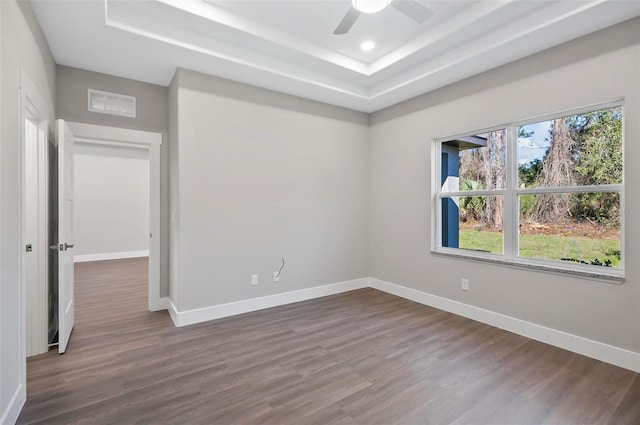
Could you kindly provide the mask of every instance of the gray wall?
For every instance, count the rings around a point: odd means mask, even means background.
[[[367,277],[368,138],[369,134],[367,115],[180,69],[177,81],[178,126],[177,130],[178,166],[177,220],[179,224],[178,308],[183,311],[235,301],[359,278]],[[280,267],[282,256],[287,261],[279,284],[272,283],[273,272]],[[249,285],[251,273],[259,274],[262,283],[253,287]]]
[[[436,138],[625,97],[626,211],[640,211],[640,175],[634,167],[640,155],[640,78],[640,19],[621,24],[373,114],[372,119],[370,178],[370,276],[380,279],[640,353],[640,238],[640,214],[626,214],[626,283],[621,285],[444,257],[430,254],[431,236],[430,192],[431,188],[431,145]],[[470,292],[460,291],[460,280],[465,277],[471,280]]]
[[[81,143],[76,143],[74,153],[74,256],[97,254],[114,254],[149,250],[149,196],[150,192],[149,169],[149,150],[122,146],[111,146]]]
[[[169,295],[168,283],[169,279],[169,224],[169,212],[168,184],[169,180],[168,157],[168,88],[123,78],[58,65],[56,69],[56,116],[69,121],[163,133],[163,143],[161,149],[161,254],[161,270],[160,274],[161,296]],[[135,96],[137,100],[137,118],[132,118],[89,112],[87,108],[87,88],[90,88]]]
[[[27,74],[48,107],[50,129],[54,127],[55,65],[46,41],[28,3],[22,1],[6,0],[0,2],[0,50],[1,54],[0,75],[0,115],[1,119],[0,146],[0,329],[0,418],[5,414],[13,397],[17,396],[16,403],[21,404],[25,399],[25,383],[21,374],[26,368],[26,358],[21,357],[20,344],[25,343],[21,338],[21,328],[24,324],[20,300],[19,259],[23,250],[19,246],[20,212],[20,194],[19,187],[21,167],[19,112],[19,74],[21,70]]]

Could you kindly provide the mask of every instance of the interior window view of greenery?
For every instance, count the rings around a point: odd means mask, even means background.
[[[622,268],[621,208],[623,192],[622,106],[611,106],[600,109],[514,125],[480,134],[453,138],[440,142],[440,186],[437,192],[440,239],[437,249],[455,248],[475,256],[499,254],[513,260],[529,259],[543,263],[551,261],[588,269],[592,266],[609,267],[613,270]]]

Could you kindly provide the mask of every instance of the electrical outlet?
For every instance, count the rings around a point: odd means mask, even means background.
[[[469,289],[469,280],[464,278],[461,281],[461,289],[465,291],[468,291]]]
[[[258,275],[256,274],[252,274],[251,277],[251,286],[255,286],[258,285],[259,281]]]
[[[274,271],[273,274],[273,282],[275,282],[276,283],[280,281],[279,271],[278,273],[278,271]]]

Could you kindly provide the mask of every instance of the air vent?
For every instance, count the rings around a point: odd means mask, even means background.
[[[88,111],[93,112],[136,118],[136,97],[125,95],[101,91],[92,89],[88,89]]]

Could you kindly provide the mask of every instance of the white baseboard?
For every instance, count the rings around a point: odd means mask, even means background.
[[[0,425],[12,425],[16,423],[20,413],[26,401],[26,395],[23,390],[23,386],[21,383],[16,390],[7,407],[0,418]]]
[[[179,311],[170,298],[162,298],[161,303],[169,312],[175,326],[180,327],[278,306],[369,287],[413,301],[471,319],[539,341],[640,373],[640,353],[634,352],[505,315],[445,298],[373,278],[363,278],[353,280],[272,295],[192,310]]]
[[[174,326],[178,327],[178,311],[172,299],[171,298],[167,298],[169,305],[167,309],[172,320],[174,324]]]
[[[142,251],[132,251],[124,252],[106,253],[96,254],[74,255],[74,263],[108,260],[147,257],[149,256],[149,250],[144,250]]]
[[[388,293],[429,306],[465,317],[539,341],[605,362],[640,373],[640,353],[634,352],[557,330],[494,312],[445,298],[412,289],[373,278],[369,278],[369,287]]]
[[[239,301],[225,304],[180,312],[178,312],[173,304],[169,311],[176,326],[183,326],[264,309],[312,299],[368,287],[369,282],[367,278],[358,279],[299,290]]]

